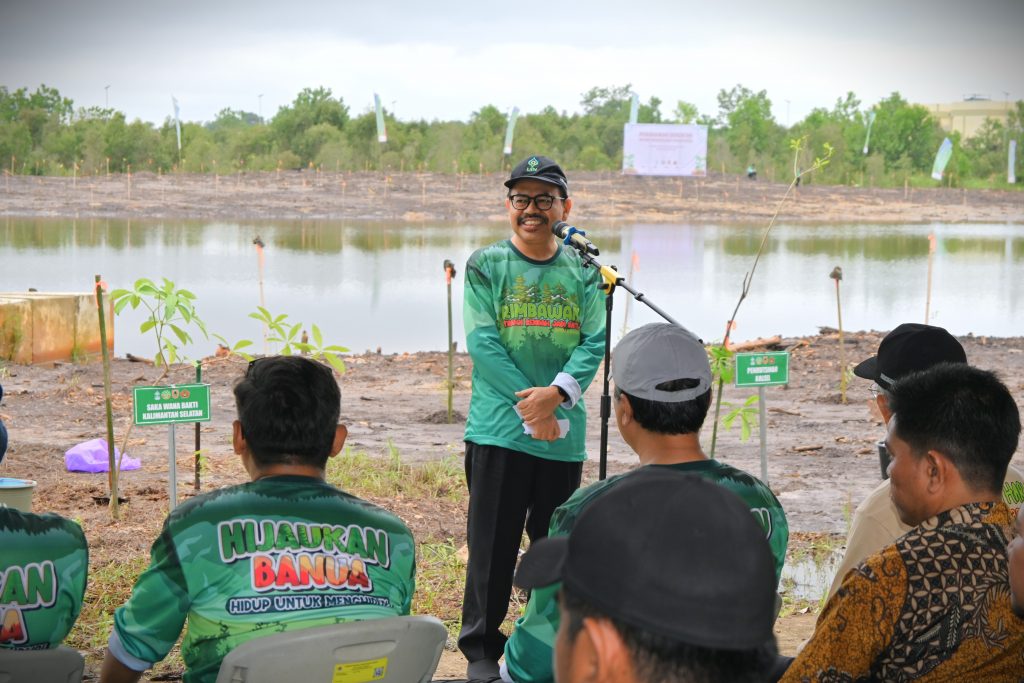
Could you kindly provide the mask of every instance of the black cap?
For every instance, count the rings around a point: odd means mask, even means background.
[[[877,355],[863,361],[854,368],[854,374],[865,379],[872,380],[885,390],[891,390],[898,379],[912,372],[921,371],[943,362],[967,363],[965,351],[959,341],[943,328],[919,323],[904,323],[894,329],[884,337],[879,346]]]
[[[721,486],[700,477],[652,465],[626,475],[584,509],[569,536],[545,538],[533,544],[523,558],[514,578],[517,585],[528,590],[563,581],[564,588],[602,613],[641,630],[694,646],[741,651],[762,646],[772,639],[776,585],[773,557],[764,531],[741,498]]]
[[[555,185],[561,188],[563,197],[569,197],[568,181],[562,169],[556,162],[546,156],[534,155],[520,162],[512,171],[509,178],[504,184],[507,188],[511,188],[516,182],[526,179],[532,179]]]

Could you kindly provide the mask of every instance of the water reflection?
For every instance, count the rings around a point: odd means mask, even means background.
[[[258,234],[267,246],[263,277],[267,308],[307,327],[316,322],[329,340],[359,351],[381,347],[385,352],[443,349],[447,336],[444,258],[456,262],[460,276],[453,284],[456,335],[461,341],[461,270],[472,251],[509,233],[504,223],[467,225],[360,221],[244,222],[6,219],[0,225],[0,291],[88,291],[97,272],[113,287],[125,287],[138,277],[168,277],[198,294],[198,309],[212,330],[232,340],[262,338],[258,324],[246,316],[259,304],[257,255],[252,242]],[[930,232],[936,234],[930,320],[960,334],[1018,335],[1024,307],[1024,235],[1013,225],[779,226],[773,232],[757,271],[750,297],[740,311],[735,338],[811,334],[821,325],[835,325],[835,289],[827,273],[841,264],[844,325],[850,329],[889,329],[900,322],[924,319]],[[707,340],[719,338],[762,237],[759,227],[711,225],[588,225],[589,237],[602,249],[601,262],[617,266],[635,288]],[[620,290],[615,299],[614,339],[624,330],[658,318]],[[136,332],[142,315],[129,313],[117,320],[117,352],[151,355],[150,343]],[[191,353],[209,354],[214,344],[206,342]]]

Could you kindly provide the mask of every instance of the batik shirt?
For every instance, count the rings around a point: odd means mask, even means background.
[[[476,251],[467,261],[464,297],[464,319],[468,350],[473,360],[472,395],[464,440],[483,445],[495,445],[553,460],[584,461],[586,413],[582,399],[569,408],[565,402],[555,411],[555,418],[568,420],[568,435],[553,441],[537,440],[524,433],[523,422],[513,408],[519,400],[514,393],[535,386],[549,386],[561,372],[572,376],[582,393],[589,387],[604,354],[604,295],[600,288],[601,276],[594,268],[583,268],[577,252],[560,244],[557,253],[548,261],[535,261],[523,255],[508,239]]]
[[[142,670],[165,657],[174,645],[187,618],[189,628],[180,648],[187,668],[185,683],[214,682],[223,657],[238,644],[262,635],[350,621],[408,615],[414,590],[414,542],[410,531],[397,517],[367,502],[347,494],[318,479],[293,476],[270,477],[193,498],[173,511],[153,546],[150,565],[139,578],[127,603],[115,611],[110,653],[131,669]]]
[[[1006,547],[1013,533],[1013,517],[1004,502],[974,503],[958,507],[929,519],[849,572],[818,618],[814,635],[783,677],[784,682],[918,681],[922,683],[978,681],[1019,681],[1024,679],[1024,621],[1014,616],[1010,606]]]
[[[560,620],[557,596],[561,583],[536,589],[532,592],[523,616],[518,619],[514,630],[505,647],[505,665],[509,676],[517,683],[553,682],[552,652]],[[756,478],[741,470],[716,460],[705,460],[669,465],[651,465],[647,467],[663,467],[688,474],[697,475],[714,482],[733,492],[741,498],[764,529],[775,561],[776,581],[780,579],[788,542],[788,525],[782,506],[768,487]],[[612,487],[627,479],[632,473],[625,473],[590,485],[575,492],[566,503],[554,510],[548,536],[560,536],[569,534],[583,510]]]
[[[82,606],[87,579],[88,559],[87,543],[81,527],[76,523],[55,514],[32,514],[8,507],[0,507],[0,648],[15,649],[46,649],[59,646],[74,625]]]

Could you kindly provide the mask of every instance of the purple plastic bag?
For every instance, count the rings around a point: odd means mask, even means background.
[[[108,445],[105,439],[99,438],[80,443],[67,450],[65,454],[65,462],[67,470],[73,472],[83,472],[96,473],[109,471],[109,462]],[[140,460],[126,456],[122,460],[120,450],[115,447],[115,457],[120,461],[120,471],[140,469],[141,465]]]

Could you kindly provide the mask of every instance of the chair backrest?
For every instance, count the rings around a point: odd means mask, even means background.
[[[66,646],[44,650],[24,650],[0,649],[0,683],[81,683],[84,671],[84,658],[79,652]]]
[[[298,681],[313,683],[331,683],[335,681],[374,682],[429,683],[437,666],[447,638],[447,630],[438,619],[428,616],[402,616],[344,623],[274,634],[247,641],[230,652],[223,660],[215,683],[267,683],[285,681]]]

